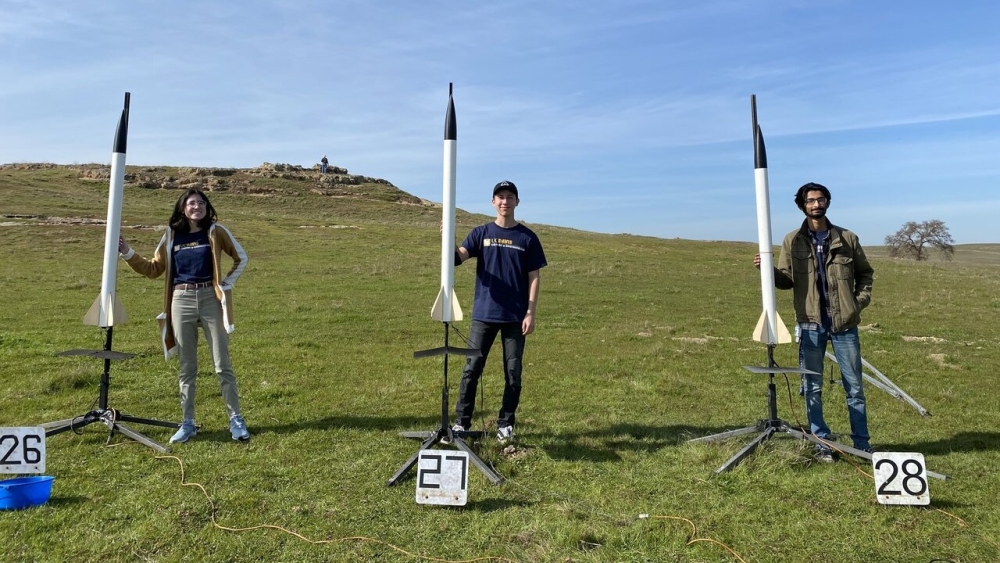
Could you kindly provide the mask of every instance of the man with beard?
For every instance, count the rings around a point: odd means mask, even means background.
[[[855,233],[831,223],[825,215],[831,201],[831,193],[824,185],[809,182],[797,190],[794,203],[807,215],[800,228],[789,233],[784,239],[774,275],[777,289],[792,289],[800,344],[799,351],[800,367],[813,371],[820,375],[803,375],[801,392],[805,395],[811,433],[823,440],[830,440],[830,430],[824,420],[822,398],[823,366],[827,343],[832,341],[847,397],[847,405],[854,448],[870,453],[874,452],[869,443],[865,396],[862,385],[862,367],[858,327],[861,310],[870,304],[873,276],[873,271]],[[834,461],[832,448],[820,444],[817,448],[817,459],[826,462]],[[759,269],[759,254],[754,260]]]

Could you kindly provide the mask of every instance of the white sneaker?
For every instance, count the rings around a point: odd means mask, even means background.
[[[502,445],[514,440],[514,430],[513,426],[507,425],[509,426],[502,426],[498,428],[496,436],[497,441]]]

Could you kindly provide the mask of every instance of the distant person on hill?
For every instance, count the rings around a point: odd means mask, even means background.
[[[808,182],[797,190],[795,202],[806,217],[801,227],[789,233],[784,239],[774,274],[775,286],[780,289],[792,289],[800,343],[799,351],[800,367],[822,374],[827,342],[831,340],[842,376],[854,448],[873,453],[869,440],[865,397],[862,384],[862,362],[858,332],[861,310],[870,304],[874,272],[855,233],[831,223],[825,215],[831,202],[831,192],[823,185]],[[802,375],[802,391],[806,399],[810,431],[822,440],[830,440],[830,430],[824,420],[821,392],[823,380],[822,375]],[[834,459],[832,449],[825,445],[817,445],[817,459],[831,463]],[[760,258],[758,254],[753,261],[760,268]]]
[[[498,333],[501,337],[504,360],[504,392],[497,422],[497,439],[502,444],[514,439],[515,412],[519,403],[522,384],[522,360],[526,336],[535,331],[535,317],[540,285],[540,269],[547,264],[541,243],[535,233],[514,218],[515,209],[519,203],[518,190],[513,182],[503,181],[494,186],[492,202],[497,214],[495,221],[474,228],[456,251],[456,266],[473,257],[477,259],[474,303],[469,338],[469,347],[481,350],[481,357],[468,357],[462,376],[456,408],[457,421],[452,431],[461,432],[471,427],[476,391],[489,353]]]
[[[200,189],[188,189],[177,200],[167,228],[156,248],[152,259],[147,259],[137,254],[122,237],[119,242],[119,252],[133,270],[149,278],[155,278],[165,274],[164,311],[157,319],[162,320],[161,336],[166,358],[179,353],[179,383],[183,422],[169,442],[185,442],[196,435],[195,410],[198,328],[200,322],[210,347],[228,415],[231,435],[234,440],[247,441],[250,436],[240,409],[237,385],[229,354],[229,335],[234,329],[232,310],[232,288],[246,267],[248,258],[243,248],[227,228],[216,222],[216,211]],[[224,252],[232,259],[232,266],[224,276],[220,261]]]
[[[321,174],[326,174],[328,169],[328,163],[329,163],[328,159],[326,155],[324,155],[320,161],[321,165]]]

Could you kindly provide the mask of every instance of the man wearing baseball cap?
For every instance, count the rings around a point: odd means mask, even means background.
[[[501,336],[504,360],[504,392],[497,422],[497,439],[503,445],[514,438],[515,412],[520,400],[522,365],[525,337],[533,332],[540,282],[540,269],[547,265],[541,243],[535,233],[514,218],[515,209],[519,203],[518,189],[512,181],[500,181],[493,189],[492,204],[497,214],[495,221],[474,228],[457,250],[456,266],[473,257],[477,259],[475,292],[469,346],[482,352],[481,357],[468,357],[462,376],[456,408],[457,420],[453,430],[460,433],[471,427],[476,392],[488,355],[497,335]]]

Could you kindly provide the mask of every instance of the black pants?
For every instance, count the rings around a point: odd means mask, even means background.
[[[521,389],[522,359],[525,341],[520,322],[506,323],[491,323],[473,320],[470,329],[470,347],[479,349],[482,353],[481,357],[467,359],[459,389],[459,396],[456,406],[457,423],[468,429],[471,425],[477,388],[487,360],[488,355],[498,333],[501,335],[504,360],[504,390],[502,403],[498,416],[498,427],[515,425],[515,412],[519,403]]]

